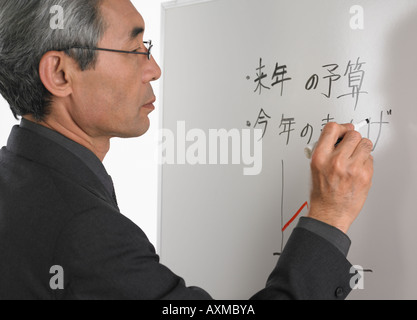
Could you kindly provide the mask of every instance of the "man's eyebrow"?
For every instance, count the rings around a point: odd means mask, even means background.
[[[144,33],[144,28],[142,27],[135,27],[130,31],[129,36],[129,41],[133,41],[134,40],[140,35]]]

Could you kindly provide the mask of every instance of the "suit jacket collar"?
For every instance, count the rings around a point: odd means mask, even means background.
[[[45,166],[60,173],[75,182],[81,185],[100,198],[113,206],[118,210],[117,204],[113,198],[106,189],[95,174],[91,170],[81,159],[71,152],[57,143],[31,131],[18,126],[14,126],[9,137],[7,145],[7,149],[11,152],[17,155]]]

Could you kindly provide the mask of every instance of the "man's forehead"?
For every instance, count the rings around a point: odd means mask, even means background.
[[[131,40],[134,35],[135,37],[144,32],[145,23],[142,17],[133,5],[129,0],[103,0],[101,7],[101,12],[106,23],[107,31],[109,31],[119,38],[121,40]]]

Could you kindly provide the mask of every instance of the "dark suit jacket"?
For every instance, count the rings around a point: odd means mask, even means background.
[[[120,213],[116,204],[97,177],[83,162],[68,150],[49,140],[26,129],[15,126],[6,145],[0,152],[0,299],[211,299],[210,295],[202,289],[186,286],[184,281],[160,263],[153,247],[141,229]],[[350,264],[339,250],[323,238],[303,228],[296,228],[268,281],[266,288],[255,295],[254,299],[344,299],[350,291]],[[62,266],[64,273],[64,289],[52,289],[49,282],[54,275],[49,272],[54,265]]]

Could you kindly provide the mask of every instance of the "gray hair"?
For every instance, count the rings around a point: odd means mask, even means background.
[[[34,116],[36,120],[41,121],[50,112],[49,108],[52,100],[52,95],[44,86],[39,75],[39,62],[46,52],[56,50],[63,50],[79,64],[81,70],[94,68],[96,60],[96,52],[92,50],[65,50],[75,46],[96,47],[105,32],[105,23],[100,11],[101,0],[0,0],[0,92],[7,101],[15,117],[30,114]],[[51,12],[51,8],[57,5],[63,9],[64,17],[64,23],[63,28],[51,28],[51,20],[54,16]]]

